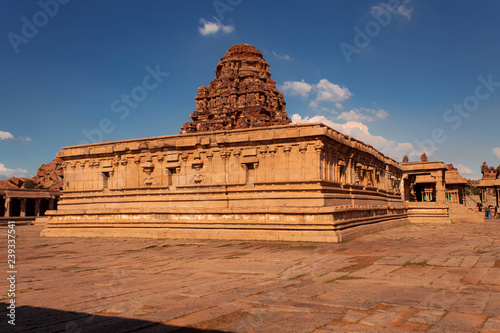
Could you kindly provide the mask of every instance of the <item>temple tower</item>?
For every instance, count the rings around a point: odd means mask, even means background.
[[[264,59],[261,52],[251,45],[245,44],[238,44],[231,47],[221,59],[215,71],[216,77],[208,87],[203,86],[199,88],[196,97],[196,110],[189,117],[194,121],[185,123],[181,129],[181,133],[188,133],[235,129],[290,124],[291,122],[286,112],[283,94],[276,87],[276,82],[272,80],[269,70],[269,65]]]

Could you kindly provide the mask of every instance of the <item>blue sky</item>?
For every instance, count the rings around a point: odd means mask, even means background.
[[[216,65],[229,47],[239,43],[250,43],[262,51],[279,89],[284,92],[289,116],[296,122],[322,121],[340,131],[361,139],[399,161],[405,155],[416,161],[424,150],[430,159],[453,163],[467,177],[480,177],[480,165],[484,161],[493,166],[500,165],[500,2],[494,0],[474,1],[391,0],[377,1],[335,1],[185,0],[157,1],[5,0],[0,3],[0,179],[16,176],[33,176],[40,165],[51,161],[62,147],[86,142],[107,141],[177,134],[195,107],[194,97],[199,86],[208,85],[214,78]]]

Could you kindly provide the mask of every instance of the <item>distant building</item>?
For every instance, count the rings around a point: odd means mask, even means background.
[[[60,193],[58,190],[51,190],[7,189],[0,189],[0,220],[12,220],[33,221],[37,217],[44,216],[47,210],[55,210]]]
[[[440,161],[428,161],[428,157],[423,154],[420,162],[409,162],[406,156],[400,166],[403,173],[402,187],[403,199],[408,210],[408,214],[411,220],[415,222],[446,221],[451,221],[452,216],[458,216],[471,215],[470,219],[477,220],[477,216],[469,214],[468,210],[463,206],[466,202],[465,189],[468,183],[451,164],[447,165]]]
[[[489,167],[485,161],[481,167],[482,179],[478,183],[477,187],[481,190],[481,201],[484,208],[490,205],[494,207],[499,207],[500,178],[500,164],[497,168]]]

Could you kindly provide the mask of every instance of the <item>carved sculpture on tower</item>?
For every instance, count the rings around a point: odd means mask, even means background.
[[[221,59],[215,71],[216,77],[208,87],[203,86],[198,89],[196,99],[196,109],[189,117],[194,121],[185,123],[181,129],[181,133],[190,133],[278,125],[284,125],[292,123],[286,112],[283,94],[276,87],[276,83],[271,78],[269,70],[269,64],[264,60],[261,52],[251,45],[245,44],[239,44],[231,47]]]

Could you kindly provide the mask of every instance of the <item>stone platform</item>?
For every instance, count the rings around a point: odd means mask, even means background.
[[[18,294],[16,330],[26,332],[255,332],[495,332],[500,331],[500,220],[486,220],[485,223],[440,223],[412,224],[368,235],[343,243],[194,240],[168,240],[128,238],[39,238],[40,226],[17,226]],[[14,331],[6,325],[7,280],[1,279],[2,301],[0,331]],[[6,242],[1,242],[0,252],[7,253]],[[1,227],[0,236],[6,239],[6,229]]]
[[[51,212],[42,235],[55,237],[70,236],[145,237],[160,238],[220,239],[338,242],[372,232],[408,223],[405,207],[401,199],[400,184],[402,173],[397,162],[358,140],[344,135],[320,123],[271,126],[266,127],[195,133],[66,147],[58,155],[63,161],[65,185],[57,211]]]

